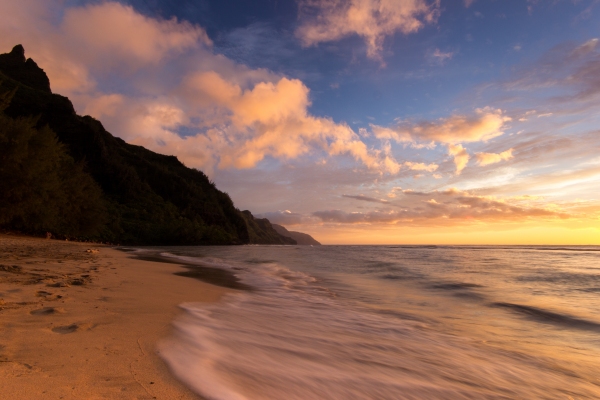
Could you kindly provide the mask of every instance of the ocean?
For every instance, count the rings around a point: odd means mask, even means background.
[[[231,246],[225,247],[176,247],[137,249],[137,255],[159,257],[186,264],[191,275],[206,276],[215,271],[228,275],[239,290],[212,304],[182,303],[184,313],[174,321],[174,335],[160,344],[160,353],[174,374],[194,391],[210,400],[266,399],[600,399],[600,247],[502,246]]]

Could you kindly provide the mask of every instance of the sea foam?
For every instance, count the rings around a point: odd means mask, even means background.
[[[317,275],[293,269],[276,261],[283,251],[262,248],[263,261],[241,256],[230,259],[162,254],[201,265],[223,268],[233,272],[243,282],[255,290],[227,295],[221,302],[212,304],[183,303],[184,314],[174,322],[174,335],[162,343],[160,353],[175,375],[196,392],[210,399],[366,399],[460,399],[567,398],[575,393],[577,398],[594,398],[600,394],[596,383],[576,374],[565,364],[560,366],[546,354],[528,353],[519,348],[458,334],[443,322],[457,311],[448,306],[448,315],[438,315],[431,319],[391,312],[373,301],[361,301],[363,294],[357,289],[354,297],[348,297],[349,285],[331,283],[340,277],[316,267]],[[487,286],[473,283],[452,283],[452,290],[477,289]],[[450,284],[423,284],[434,296]]]

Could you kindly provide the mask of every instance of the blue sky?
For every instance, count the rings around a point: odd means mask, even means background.
[[[18,42],[48,72],[54,91],[71,97],[79,113],[93,115],[115,135],[158,152],[175,155],[188,166],[204,170],[241,207],[294,229],[307,231],[330,243],[444,243],[549,242],[569,240],[589,243],[600,240],[597,186],[600,182],[598,100],[600,96],[600,2],[596,0],[492,0],[436,1],[426,0],[168,1],[154,0],[98,1],[25,0],[0,6],[0,45],[7,51]]]
[[[215,50],[242,64],[255,68],[263,68],[301,79],[311,90],[313,105],[310,110],[315,114],[349,122],[362,120],[364,125],[369,116],[384,124],[391,123],[394,118],[412,116],[427,118],[441,117],[457,109],[477,106],[469,93],[481,85],[509,77],[514,70],[533,62],[557,44],[570,41],[580,43],[598,35],[598,12],[594,1],[475,1],[468,7],[461,1],[442,2],[438,19],[413,34],[398,33],[386,37],[382,56],[386,66],[365,56],[365,43],[359,36],[351,35],[339,41],[304,47],[294,34],[298,26],[298,4],[292,1],[179,1],[135,0],[127,2],[145,14],[168,19],[174,16],[203,26],[215,44]],[[450,56],[445,59],[432,56],[436,50]]]

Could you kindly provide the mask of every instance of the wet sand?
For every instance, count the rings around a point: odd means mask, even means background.
[[[200,399],[174,378],[158,355],[157,344],[171,333],[171,322],[180,311],[177,306],[184,302],[214,302],[229,290],[180,275],[190,271],[180,265],[132,258],[126,253],[105,246],[15,236],[1,234],[0,239],[0,398],[33,399]]]

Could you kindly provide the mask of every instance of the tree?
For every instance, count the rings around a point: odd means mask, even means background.
[[[0,226],[35,233],[48,231],[63,236],[84,236],[96,233],[104,224],[106,212],[101,190],[92,178],[85,172],[83,163],[77,164],[68,154],[51,129],[47,127],[36,128],[37,119],[30,117],[10,118],[3,112],[10,103],[13,93],[0,93]]]

